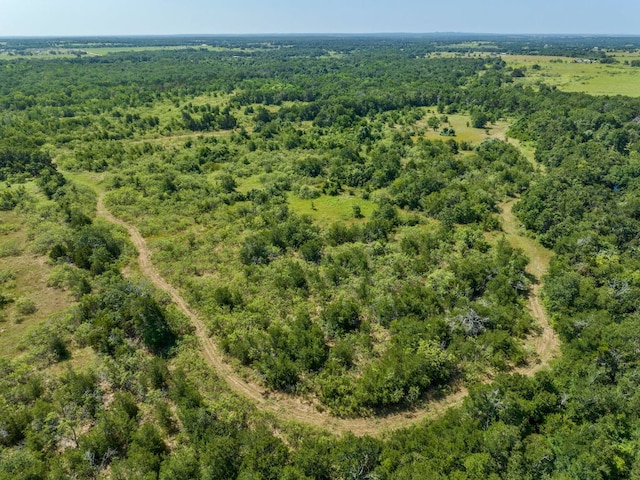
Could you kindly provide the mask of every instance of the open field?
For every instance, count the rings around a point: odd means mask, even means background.
[[[509,66],[516,68],[526,68],[526,77],[515,80],[526,85],[533,85],[540,82],[555,86],[564,91],[571,92],[582,92],[594,95],[625,95],[635,97],[640,96],[640,68],[624,64],[625,60],[630,61],[638,58],[638,54],[619,54],[615,55],[621,62],[616,64],[578,63],[583,60],[564,57],[558,57],[530,55],[506,55],[502,56]],[[539,69],[531,68],[535,65],[539,65]]]
[[[443,116],[433,112],[433,109],[426,109],[426,113],[423,119],[416,123],[416,127],[421,127],[427,129],[422,137],[431,140],[438,140],[445,141],[452,138],[458,142],[469,142],[474,145],[491,138],[497,138],[504,139],[509,126],[509,121],[501,120],[494,124],[488,123],[486,128],[472,128],[470,115],[462,114],[452,114],[446,115],[449,123],[442,123],[437,131],[435,131],[427,126],[428,118],[434,115],[439,118]],[[439,133],[446,127],[453,128],[456,134],[454,137],[444,136]]]
[[[346,193],[336,196],[324,195],[311,199],[303,199],[290,192],[288,199],[288,204],[295,213],[301,215],[309,215],[318,225],[327,226],[337,222],[356,223],[365,221],[375,209],[376,205],[374,201],[370,200],[366,200],[359,196],[353,195]],[[253,189],[260,189],[263,185],[258,174],[239,181],[238,192],[246,193]],[[359,206],[361,210],[362,218],[357,220],[354,216],[354,207]]]
[[[348,223],[363,222],[368,218],[375,209],[376,205],[370,200],[365,200],[359,197],[348,195],[341,195],[335,196],[323,195],[314,199],[300,199],[294,195],[290,195],[289,200],[289,204],[294,212],[298,214],[311,216],[316,223],[323,226],[338,222],[344,222]],[[354,207],[360,206],[363,219],[354,219]]]
[[[111,54],[156,51],[178,51],[191,49],[204,50],[212,52],[232,52],[245,53],[265,50],[269,48],[254,47],[248,48],[211,46],[203,44],[199,46],[192,45],[162,46],[102,46],[94,47],[90,46],[78,48],[63,47],[59,48],[45,48],[29,49],[25,51],[0,51],[0,60],[27,59],[40,59],[49,60],[71,58],[75,58],[79,56],[92,57],[102,56]]]

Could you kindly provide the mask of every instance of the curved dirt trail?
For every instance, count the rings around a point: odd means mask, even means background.
[[[204,358],[227,383],[232,390],[254,402],[260,409],[270,412],[287,421],[293,420],[309,424],[339,434],[350,432],[356,435],[379,435],[385,432],[408,426],[426,419],[437,417],[449,408],[460,405],[468,393],[467,389],[458,385],[457,390],[443,398],[430,401],[425,409],[414,411],[408,411],[377,417],[346,419],[337,418],[317,409],[316,405],[294,396],[278,393],[268,392],[260,385],[242,378],[225,359],[222,353],[207,333],[205,325],[189,307],[178,291],[162,277],[151,261],[151,253],[144,239],[136,228],[111,214],[105,207],[103,200],[104,194],[99,194],[97,205],[97,214],[110,222],[121,226],[127,230],[132,241],[138,251],[138,263],[143,274],[158,288],[168,293],[175,304],[191,321],[201,344]],[[543,334],[530,339],[538,357],[539,363],[516,370],[520,373],[531,375],[546,365],[557,350],[558,342],[538,298],[538,285],[535,285],[530,298],[530,306],[532,314],[543,328]],[[538,277],[545,272],[548,265],[548,255],[536,256],[536,252],[539,247],[536,243],[517,234],[511,213],[511,204],[505,204],[503,211],[503,222],[512,226],[504,227],[509,239],[529,240],[534,248],[530,249],[525,245],[519,245],[531,259],[531,263],[539,264],[539,270],[530,272]]]
[[[550,360],[559,353],[560,342],[557,335],[551,326],[547,315],[541,303],[540,292],[540,279],[547,272],[550,260],[553,254],[534,240],[518,233],[519,222],[513,214],[512,209],[516,201],[511,200],[501,204],[501,216],[503,228],[507,239],[514,247],[521,248],[530,260],[526,268],[527,272],[533,276],[539,282],[532,285],[529,297],[529,309],[531,314],[543,330],[539,335],[529,337],[527,343],[531,345],[536,353],[538,362],[516,369],[516,372],[526,375],[532,375],[548,364]]]

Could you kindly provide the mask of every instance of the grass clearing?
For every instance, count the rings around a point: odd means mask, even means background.
[[[145,45],[137,46],[97,46],[91,47],[90,45],[44,48],[32,48],[24,50],[12,50],[0,52],[0,60],[32,59],[45,60],[66,59],[82,57],[95,57],[121,53],[154,52],[160,52],[194,50],[212,52],[226,52],[249,53],[274,49],[266,45],[247,47],[231,47],[211,46],[206,44],[198,45],[181,45],[149,46]]]
[[[91,188],[98,193],[105,191],[104,181],[105,177],[105,173],[89,172],[72,172],[64,171],[64,175],[73,182],[85,185]]]
[[[237,191],[245,194],[254,189],[259,189],[263,187],[263,183],[261,179],[263,176],[263,174],[256,174],[242,179],[237,179],[238,184]],[[210,178],[212,180],[216,178],[216,175],[211,175]]]
[[[437,131],[435,131],[427,125],[428,119],[434,115],[439,118],[444,116],[436,113],[431,109],[427,109],[424,118],[416,123],[416,127],[425,128],[426,131],[422,137],[430,140],[438,140],[445,141],[449,139],[455,139],[458,143],[465,142],[469,142],[475,145],[491,138],[497,138],[504,139],[510,124],[507,120],[499,120],[494,124],[487,124],[487,128],[473,128],[471,125],[471,119],[470,115],[460,114],[452,114],[444,115],[448,118],[448,123],[442,123]],[[444,127],[454,128],[456,135],[452,137],[440,135],[440,133]]]
[[[5,280],[0,283],[0,292],[13,300],[0,311],[0,356],[11,357],[19,353],[21,342],[29,331],[46,321],[51,315],[63,311],[73,304],[68,294],[63,291],[47,285],[51,267],[47,263],[47,258],[29,253],[25,248],[27,237],[26,226],[22,223],[19,215],[14,212],[0,212],[0,224],[11,224],[15,226],[12,232],[0,236],[0,244],[14,243],[20,246],[19,251],[2,258],[0,277]]]
[[[525,253],[529,257],[530,261],[526,268],[527,272],[535,277],[539,280],[547,272],[550,261],[553,255],[552,251],[544,247],[534,239],[528,236],[522,227],[519,221],[512,212],[512,208],[516,201],[514,200],[509,200],[500,204],[502,226],[504,233],[492,234],[486,234],[489,240],[493,241],[505,234],[508,239],[510,244],[515,248],[522,249]]]
[[[86,368],[99,364],[99,357],[91,346],[80,348],[70,349],[70,353],[69,358],[53,364],[46,369],[47,373],[56,376],[61,376],[69,369],[77,372]]]
[[[308,215],[312,217],[315,222],[321,225],[329,225],[333,223],[343,221],[349,223],[354,223],[365,222],[370,216],[376,207],[375,203],[370,200],[365,200],[360,197],[348,195],[341,195],[335,196],[323,195],[314,199],[301,199],[290,193],[288,200],[289,205],[294,212],[301,215]],[[354,216],[354,209],[355,205],[360,207],[363,218],[357,220]]]
[[[595,95],[625,95],[633,97],[640,97],[640,68],[624,64],[624,60],[631,61],[640,55],[634,54],[625,54],[615,54],[620,63],[615,64],[585,63],[584,60],[564,57],[539,56],[535,55],[506,55],[502,56],[509,66],[516,68],[527,67],[526,76],[515,81],[527,85],[534,85],[540,82],[557,87],[561,90],[569,92],[580,92]],[[539,69],[531,68],[535,65],[539,65]]]

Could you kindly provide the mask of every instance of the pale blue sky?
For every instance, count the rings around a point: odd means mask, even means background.
[[[99,2],[92,0],[0,0],[0,36],[29,35],[111,35],[134,34],[315,33],[431,32],[533,33],[640,34],[640,0],[416,0],[370,1],[338,0],[306,1],[300,0],[107,0]]]

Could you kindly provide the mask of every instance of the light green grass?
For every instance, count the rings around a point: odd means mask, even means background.
[[[106,173],[86,172],[64,172],[65,177],[73,182],[88,186],[94,190],[98,194],[105,191],[105,187],[104,182]]]
[[[301,215],[310,215],[317,224],[323,226],[330,225],[337,222],[344,222],[351,223],[364,222],[368,219],[376,207],[375,203],[369,200],[365,200],[359,197],[347,195],[330,196],[324,195],[314,199],[301,199],[290,193],[288,200],[289,205],[294,212]],[[359,205],[364,218],[355,220],[353,207]]]
[[[615,64],[583,63],[576,63],[576,59],[560,57],[516,55],[506,55],[502,57],[511,67],[527,67],[526,78],[516,79],[518,83],[533,85],[540,81],[546,84],[555,86],[564,91],[571,92],[581,92],[596,95],[623,95],[635,97],[640,97],[640,68],[622,64],[626,60],[636,59],[637,54],[618,55],[621,63]],[[530,67],[536,64],[540,66],[540,70],[535,70]],[[557,63],[559,59],[563,63]]]
[[[254,189],[260,189],[263,185],[261,178],[264,174],[257,174],[241,179],[237,179],[238,186],[236,190],[244,194],[245,194]],[[211,180],[215,179],[216,175],[214,174],[210,176]]]
[[[499,47],[493,42],[489,41],[470,41],[468,42],[463,42],[451,44],[444,47],[446,49],[468,49],[472,50],[481,47],[487,49],[498,50]]]
[[[427,129],[421,137],[431,140],[440,140],[445,141],[449,139],[454,139],[459,143],[465,141],[476,144],[491,138],[497,138],[504,139],[509,126],[509,122],[503,120],[499,121],[494,124],[487,124],[487,129],[480,129],[471,127],[471,120],[469,115],[457,114],[453,114],[447,115],[449,122],[448,124],[441,124],[439,130],[435,131],[427,126],[428,118],[435,114],[438,118],[442,115],[436,113],[431,109],[427,109],[427,112],[422,120],[418,121],[416,126]],[[453,127],[457,135],[453,137],[439,135],[440,131],[445,127]]]
[[[70,369],[77,371],[88,367],[95,366],[97,367],[100,363],[100,358],[93,349],[92,347],[75,348],[71,347],[70,350],[70,358],[53,364],[46,368],[46,374],[53,376],[61,376]]]
[[[190,49],[203,50],[211,52],[234,52],[243,53],[269,50],[272,48],[264,47],[249,47],[245,48],[237,47],[219,47],[195,45],[153,46],[137,46],[133,47],[111,46],[97,46],[93,47],[90,45],[79,45],[75,47],[59,47],[31,49],[27,49],[25,54],[16,51],[0,53],[0,60],[25,59],[41,59],[49,60],[75,58],[81,52],[81,56],[88,57],[102,56],[110,54],[139,52],[156,51],[177,51]]]
[[[94,55],[101,55],[99,56],[115,53],[138,52],[149,51],[175,51],[184,50],[188,48],[201,48],[194,46],[150,46],[128,47],[122,47],[115,46],[111,47],[98,47],[82,48],[80,49]]]
[[[610,55],[615,57],[617,59],[622,63],[626,60],[628,61],[635,60],[640,60],[640,50],[638,50],[634,52],[614,52]]]
[[[161,51],[177,51],[190,49],[195,50],[214,52],[236,52],[240,53],[261,51],[274,49],[272,48],[251,46],[253,47],[230,47],[210,46],[206,44],[200,45],[185,45],[163,46],[149,46],[119,47],[115,46],[111,47],[103,47],[83,48],[81,49],[95,55],[104,55],[113,53],[128,52]]]
[[[0,292],[16,300],[0,310],[0,356],[12,357],[20,353],[20,346],[29,331],[46,321],[52,314],[63,311],[72,304],[68,294],[64,291],[47,286],[47,282],[51,268],[45,257],[33,255],[24,248],[27,242],[27,231],[23,217],[14,212],[0,212],[0,224],[12,225],[13,229],[8,233],[0,235],[0,243],[16,242],[22,247],[15,254],[3,257],[0,262],[0,270],[11,273],[13,278],[0,285]],[[17,300],[22,298],[27,298],[35,302],[36,312],[24,316],[17,311]]]
[[[0,60],[8,60],[27,59],[48,60],[63,59],[76,58],[77,55],[68,52],[53,54],[48,51],[44,51],[42,52],[37,52],[29,54],[14,53],[10,54],[6,52],[0,53]]]
[[[208,93],[181,99],[178,107],[171,101],[167,100],[155,101],[152,106],[144,106],[133,108],[128,108],[125,113],[138,114],[142,117],[153,116],[157,116],[160,120],[161,126],[166,125],[173,120],[181,121],[182,117],[181,111],[183,105],[190,104],[198,107],[204,105],[208,105],[222,107],[231,97],[228,95],[216,95]],[[191,132],[195,137],[199,132]],[[199,117],[200,113],[197,113],[193,116]]]

